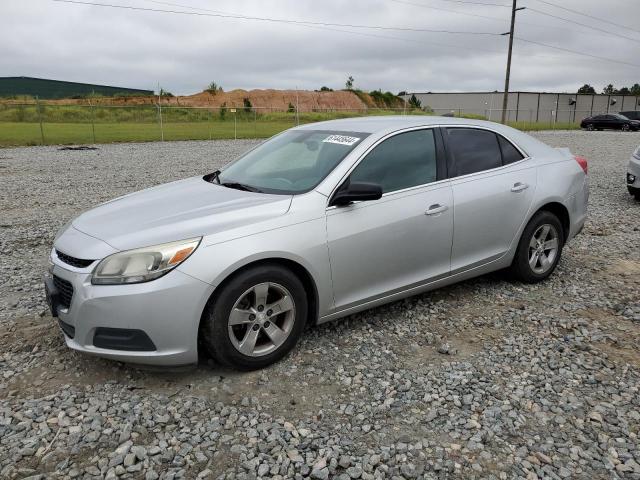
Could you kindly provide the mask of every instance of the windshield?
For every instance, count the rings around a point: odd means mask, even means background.
[[[294,194],[303,193],[315,188],[369,133],[317,130],[295,130],[285,132],[269,140],[252,150],[224,169],[218,176],[220,183],[235,188],[278,194]]]
[[[620,114],[613,114],[613,116],[621,120],[627,120],[629,119],[625,116]]]

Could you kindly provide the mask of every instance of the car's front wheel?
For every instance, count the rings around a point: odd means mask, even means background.
[[[553,213],[546,211],[539,211],[529,222],[523,232],[510,270],[516,278],[526,283],[537,283],[547,278],[554,270],[560,258],[564,244],[564,235],[561,222]]]
[[[218,363],[242,370],[251,370],[265,367],[281,359],[294,347],[302,333],[307,317],[307,301],[305,289],[299,278],[289,270],[273,263],[250,268],[232,277],[213,298],[203,318],[201,329],[201,340],[208,351]]]
[[[628,132],[629,130],[630,132],[630,126],[627,124],[623,124],[622,127],[622,131]]]

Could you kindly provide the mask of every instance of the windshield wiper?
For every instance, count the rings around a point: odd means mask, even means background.
[[[219,177],[219,176],[221,172],[220,170],[217,170],[213,172],[204,176],[205,181],[212,183],[215,181],[219,184],[221,183]]]
[[[257,193],[263,193],[263,191],[257,188],[242,183],[236,182],[225,182],[220,184],[225,187],[239,190],[252,192]]]

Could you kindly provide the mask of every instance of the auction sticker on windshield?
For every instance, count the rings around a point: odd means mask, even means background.
[[[325,143],[331,143],[352,146],[361,139],[357,137],[338,135],[330,135],[322,141]]]

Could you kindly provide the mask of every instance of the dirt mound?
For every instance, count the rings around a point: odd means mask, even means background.
[[[348,110],[365,110],[369,108],[402,108],[402,100],[389,93],[385,94],[374,92],[368,93],[360,91],[323,91],[263,89],[249,90],[236,89],[226,92],[218,92],[214,94],[206,91],[194,95],[162,97],[161,101],[162,105],[190,107],[218,107],[222,106],[244,108],[244,99],[248,99],[252,106],[261,109],[270,109],[274,111],[285,111],[298,105],[299,111],[306,112],[317,110],[343,109]],[[123,106],[152,105],[158,102],[158,96],[121,96],[113,97],[73,98],[43,101],[42,103],[53,105],[110,105]],[[4,104],[24,103],[24,100],[0,100]]]
[[[316,109],[330,109],[334,108],[345,109],[363,109],[367,107],[357,95],[349,91],[320,92],[310,91],[280,90],[273,89],[248,91],[239,89],[226,92],[221,92],[214,94],[204,92],[189,96],[166,99],[179,105],[190,106],[210,106],[219,107],[225,102],[227,106],[238,107],[243,107],[245,97],[250,101],[252,106],[259,108],[271,108],[275,110],[285,110],[297,104],[300,111],[310,111]]]

